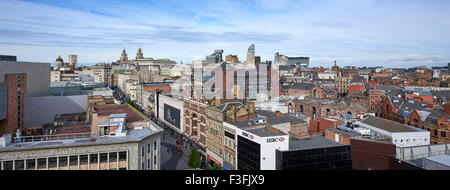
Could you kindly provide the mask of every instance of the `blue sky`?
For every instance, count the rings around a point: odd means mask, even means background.
[[[335,59],[340,65],[406,67],[422,65],[427,66],[446,65],[450,60],[450,1],[428,0],[262,0],[231,1],[225,0],[142,0],[132,1],[103,0],[0,0],[0,54],[8,54],[17,55],[20,61],[53,62],[60,54],[66,59],[68,54],[77,54],[80,63],[89,64],[101,62],[111,62],[119,59],[122,48],[126,48],[130,58],[134,58],[138,48],[142,47],[145,57],[168,58],[178,61],[189,62],[196,58],[201,58],[211,53],[216,49],[223,49],[225,54],[237,54],[240,60],[244,60],[247,49],[253,42],[256,46],[256,54],[261,56],[263,60],[272,60],[275,52],[290,56],[310,56],[312,65],[330,67]]]

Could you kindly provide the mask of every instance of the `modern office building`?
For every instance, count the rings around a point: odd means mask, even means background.
[[[310,63],[310,57],[291,57],[283,55],[277,52],[274,57],[274,63],[277,65],[290,65],[299,68],[308,68]]]
[[[253,67],[255,64],[255,46],[253,43],[248,49],[247,55],[247,59],[245,63],[245,67]]]
[[[276,149],[277,170],[352,170],[352,158],[350,149],[350,145],[345,145],[327,139],[323,137],[317,136],[318,137],[302,138],[289,137],[289,150]]]
[[[0,55],[0,61],[8,61],[15,62],[17,61],[17,57],[16,56],[4,55]]]
[[[215,50],[214,53],[206,57],[207,62],[208,61],[212,61],[214,63],[221,63],[223,60],[223,50]]]

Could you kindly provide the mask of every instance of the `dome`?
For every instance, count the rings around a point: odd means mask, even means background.
[[[61,57],[60,55],[56,60],[56,62],[62,62],[63,63],[64,62],[62,58]]]

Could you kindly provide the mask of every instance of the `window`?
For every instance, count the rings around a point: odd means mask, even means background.
[[[154,142],[154,150],[157,150],[157,142]]]
[[[62,167],[66,167],[68,164],[68,160],[66,156],[61,157],[57,158],[59,159],[59,166]]]
[[[57,167],[57,159],[59,158],[55,157],[50,157],[52,158],[48,158],[48,168],[52,170],[56,169]]]
[[[108,154],[106,153],[101,153],[100,156],[100,162],[103,163],[107,163],[108,161]]]
[[[145,155],[145,149],[146,148],[142,147],[142,157],[146,156]]]
[[[15,164],[15,170],[24,170],[25,162],[24,160],[15,160],[14,166]]]
[[[26,160],[26,166],[27,170],[34,170],[36,166],[36,160],[34,159],[30,159]]]
[[[78,166],[78,156],[70,156],[69,159],[69,165],[72,166]]]
[[[92,164],[97,164],[98,162],[98,155],[96,154],[91,154],[89,155],[90,159],[89,157],[89,162]]]
[[[434,130],[434,136],[437,136],[438,135],[438,131],[436,130]]]
[[[444,138],[446,137],[446,132],[445,131],[441,131],[441,137],[445,137]]]
[[[149,154],[151,149],[151,144],[148,144],[147,148],[148,152]]]

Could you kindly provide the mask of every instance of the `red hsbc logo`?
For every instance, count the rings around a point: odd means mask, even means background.
[[[249,135],[250,140],[251,139],[254,139],[254,136],[253,135]]]
[[[286,140],[284,137],[279,137],[281,138],[269,138],[267,139],[267,143],[283,142]]]

